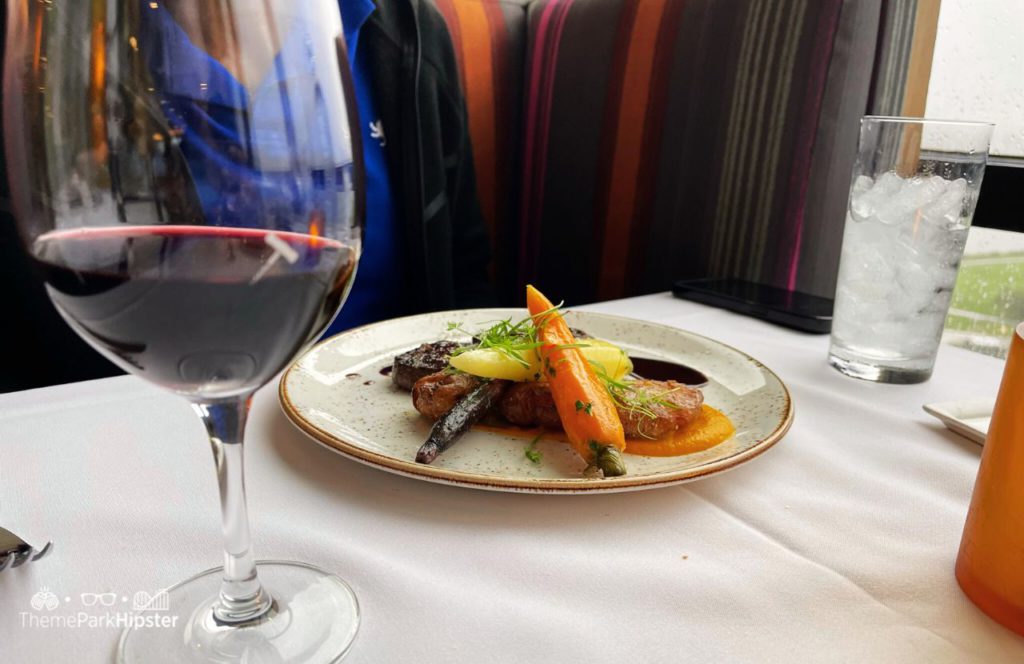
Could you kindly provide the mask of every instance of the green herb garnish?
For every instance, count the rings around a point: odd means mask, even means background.
[[[529,460],[535,464],[540,464],[543,457],[543,453],[536,449],[536,445],[542,438],[543,434],[539,434],[535,437],[534,437],[526,449],[524,453]]]
[[[684,386],[658,391],[640,388],[633,384],[611,378],[599,363],[591,362],[596,374],[603,384],[611,397],[615,405],[628,413],[652,420],[658,418],[652,407],[659,406],[672,409],[680,408],[677,404],[664,398],[680,389]],[[645,438],[653,438],[644,434],[642,430],[642,422],[638,422],[638,433]]]
[[[471,350],[484,349],[491,349],[501,352],[523,366],[529,367],[532,363],[527,358],[543,344],[538,337],[538,328],[533,321],[533,317],[528,317],[515,322],[510,318],[494,322],[491,326],[475,335],[479,340],[478,344],[457,348],[451,355],[456,356]],[[461,324],[448,322],[448,331],[456,330],[468,333]],[[544,317],[558,310],[562,307],[561,303],[538,315]],[[567,344],[563,347],[577,347],[579,344]],[[546,323],[547,318],[542,318],[542,326]]]
[[[575,408],[577,412],[583,411],[587,415],[592,415],[592,402],[583,402],[580,400],[575,401]]]

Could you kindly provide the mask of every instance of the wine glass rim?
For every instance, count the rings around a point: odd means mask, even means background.
[[[886,122],[899,123],[929,125],[945,125],[956,126],[981,127],[994,127],[996,123],[984,121],[956,120],[952,119],[937,119],[917,117],[876,115],[864,115],[862,121]]]

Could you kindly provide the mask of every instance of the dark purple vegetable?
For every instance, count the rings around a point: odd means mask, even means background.
[[[434,423],[427,441],[420,448],[415,458],[418,463],[429,464],[442,452],[449,448],[474,423],[481,419],[502,396],[509,383],[504,380],[492,380],[483,382]]]

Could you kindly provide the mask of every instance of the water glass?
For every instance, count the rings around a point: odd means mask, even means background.
[[[829,360],[842,373],[858,378],[891,383],[915,383],[927,380],[931,374],[985,168],[993,125],[986,123],[921,120],[910,118],[868,116],[862,119],[859,146],[849,198],[837,288]]]

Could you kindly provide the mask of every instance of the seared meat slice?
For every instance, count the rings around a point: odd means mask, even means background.
[[[562,425],[547,382],[520,382],[512,385],[507,389],[505,395],[500,404],[500,411],[504,418],[513,424],[526,427],[537,426],[560,429]]]
[[[650,412],[645,414],[634,409],[618,408],[620,419],[627,437],[657,438],[683,428],[695,419],[700,412],[703,402],[702,391],[674,381],[660,381],[641,379],[628,383],[633,392],[656,400],[644,399],[644,408]]]
[[[448,373],[441,371],[423,377],[416,381],[412,388],[412,394],[413,404],[417,411],[432,420],[436,420],[449,411],[480,384],[481,380],[471,375],[463,373]]]
[[[416,382],[423,377],[440,371],[447,367],[451,353],[462,344],[452,341],[439,341],[431,343],[423,344],[417,348],[401,354],[395,357],[391,376],[394,383],[399,387],[406,390],[411,390]]]
[[[658,381],[642,379],[629,383],[634,394],[626,394],[627,398],[639,392],[643,397],[645,412],[618,407],[618,413],[627,437],[657,438],[684,427],[695,419],[703,403],[703,396],[701,391],[674,381]],[[502,415],[511,423],[521,426],[543,426],[551,428],[561,428],[561,422],[547,383],[515,383],[506,392],[500,406]]]

